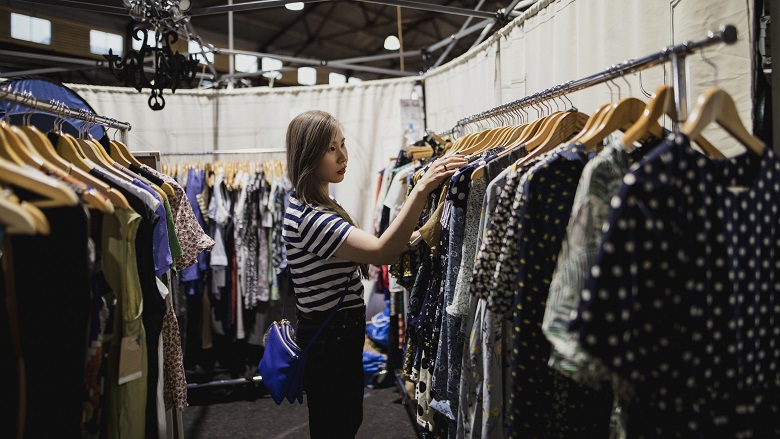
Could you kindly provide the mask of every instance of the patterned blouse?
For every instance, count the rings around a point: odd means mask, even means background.
[[[509,404],[510,437],[608,437],[612,395],[609,390],[598,392],[560,375],[547,365],[551,346],[542,332],[542,322],[551,280],[566,229],[580,175],[589,157],[582,145],[574,143],[558,149],[556,153],[527,173],[522,191],[522,210],[517,210],[510,227],[514,227],[517,248],[509,260],[517,267],[511,308],[512,326],[510,358],[511,382]],[[501,301],[494,301],[498,306],[506,303]]]
[[[694,150],[685,135],[675,133],[624,176],[618,193],[611,201],[612,210],[581,297],[578,312],[570,327],[585,350],[609,369],[613,377],[625,384],[621,397],[629,400],[627,429],[632,437],[649,438],[780,437],[778,410],[780,380],[777,373],[780,351],[775,343],[780,335],[780,306],[775,298],[780,286],[780,241],[777,236],[780,214],[780,162],[769,146],[760,157],[749,153],[727,160],[713,160]]]

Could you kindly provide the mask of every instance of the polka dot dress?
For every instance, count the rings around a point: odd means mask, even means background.
[[[506,261],[515,261],[516,274],[509,288],[508,300],[495,300],[491,304],[500,310],[506,307],[506,315],[511,316],[510,385],[509,407],[510,437],[524,438],[528,437],[549,438],[566,437],[609,437],[609,426],[611,393],[595,391],[564,376],[548,366],[552,346],[542,332],[542,323],[550,284],[564,237],[578,182],[589,156],[581,145],[572,143],[527,173],[522,193],[522,210],[515,210],[515,221],[511,222],[516,240],[513,246],[506,246],[514,252]],[[493,298],[499,298],[500,287]]]
[[[695,151],[685,136],[676,133],[624,176],[619,192],[611,201],[612,208],[602,241],[585,284],[577,314],[569,327],[587,352],[607,366],[621,384],[619,396],[626,402],[628,438],[651,438],[780,437],[780,419],[778,415],[780,303],[775,296],[780,289],[780,242],[777,235],[780,216],[780,162],[769,147],[760,158],[748,152],[731,160],[715,161]]]

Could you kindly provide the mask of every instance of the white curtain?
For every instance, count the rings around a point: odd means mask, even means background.
[[[669,45],[705,38],[708,30],[718,30],[724,23],[737,26],[739,41],[731,46],[720,44],[704,50],[704,56],[717,66],[718,85],[730,93],[734,99],[744,123],[750,127],[752,105],[750,91],[750,11],[745,0],[685,0],[680,2],[607,0],[541,0],[525,13],[472,51],[425,75],[427,114],[430,130],[441,131],[452,128],[459,119],[524,97],[562,83],[591,75],[619,63],[654,53]],[[568,96],[580,111],[591,113],[600,105],[629,95],[642,98],[638,73],[609,85],[599,85]],[[702,90],[714,85],[715,71],[697,54],[688,57],[689,71],[689,114]],[[650,92],[663,83],[672,84],[671,68],[669,64],[643,71],[641,84]],[[723,131],[706,131],[707,137],[728,154],[741,151]],[[535,110],[529,109],[529,115],[536,117]],[[559,100],[558,105],[562,107],[569,104]]]
[[[283,149],[287,125],[293,117],[304,111],[315,109],[330,112],[342,123],[350,156],[345,182],[332,187],[333,195],[365,229],[372,223],[373,201],[376,189],[377,174],[399,150],[404,142],[400,101],[411,97],[416,78],[405,78],[350,85],[277,88],[259,88],[208,91],[180,90],[172,95],[166,95],[166,107],[161,111],[152,111],[147,106],[148,90],[139,93],[134,89],[77,85],[68,85],[88,101],[97,113],[133,124],[128,143],[131,150],[154,150],[164,152],[230,150],[251,148]],[[258,156],[223,155],[173,157],[173,161],[258,159]],[[284,159],[284,154],[263,154],[260,159],[271,158]]]

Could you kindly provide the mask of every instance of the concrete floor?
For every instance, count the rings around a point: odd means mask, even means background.
[[[184,429],[184,437],[188,439],[240,439],[251,438],[274,439],[309,439],[308,424],[308,413],[305,401],[303,405],[285,403],[278,407],[269,396],[264,394],[262,386],[240,385],[231,387],[190,389],[189,395],[190,405],[183,413]],[[393,439],[413,439],[417,437],[399,393],[395,386],[382,389],[365,389],[364,398],[364,420],[356,439],[382,438]]]

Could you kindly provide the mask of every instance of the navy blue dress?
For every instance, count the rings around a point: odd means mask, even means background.
[[[685,135],[675,134],[629,170],[611,203],[613,210],[585,286],[576,318],[570,326],[587,352],[612,371],[621,384],[619,395],[626,402],[628,437],[639,438],[780,437],[780,420],[778,413],[780,310],[780,241],[777,236],[780,217],[780,162],[769,146],[761,157],[748,153],[729,160],[714,161],[694,150]]]

